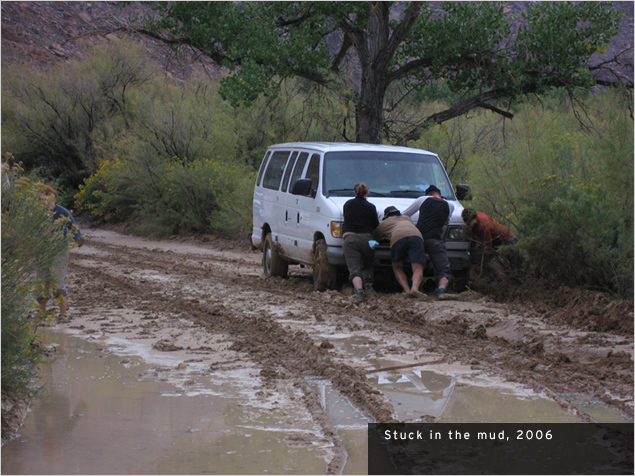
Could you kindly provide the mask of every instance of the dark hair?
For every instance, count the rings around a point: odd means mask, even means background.
[[[355,184],[354,189],[355,197],[358,198],[364,198],[368,195],[369,191],[367,184],[363,182],[360,182]]]
[[[440,194],[442,192],[434,185],[430,185],[425,191],[425,195],[429,195],[435,192]]]
[[[461,216],[465,223],[469,222],[477,217],[477,211],[473,208],[466,208],[462,211]]]

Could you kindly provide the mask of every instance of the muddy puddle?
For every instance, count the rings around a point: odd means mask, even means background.
[[[398,419],[405,422],[429,421],[432,416],[437,423],[579,423],[581,419],[550,398],[518,384],[494,378],[479,370],[477,366],[448,363],[435,354],[423,352],[399,355],[399,350],[394,348],[388,352],[378,336],[368,335],[364,332],[339,334],[331,332],[325,326],[313,325],[310,333],[321,336],[344,354],[357,361],[357,365],[368,368],[369,381],[390,399]],[[607,423],[618,423],[633,422],[627,416],[585,395],[559,395],[564,401],[568,401],[597,421]],[[298,328],[307,328],[307,323],[285,319],[278,322]]]
[[[46,338],[56,350],[41,372],[47,390],[33,406],[17,439],[2,447],[2,473],[7,474],[325,474],[333,449],[301,402],[300,391],[291,385],[264,391],[255,368],[220,369],[200,366],[194,358],[187,365],[167,352],[150,352],[142,345],[121,339],[92,340],[71,335],[54,328],[46,330]],[[372,336],[346,333],[338,334],[324,328],[324,337],[338,350],[367,369],[369,381],[390,398],[398,419],[415,423],[430,417],[441,423],[472,422],[578,422],[578,418],[550,399],[513,383],[494,380],[470,366],[444,362],[437,355],[424,353],[401,357],[384,350]],[[356,409],[324,380],[309,379],[348,453],[344,474],[367,474],[367,424],[371,421]],[[581,395],[562,396],[574,402],[599,421],[622,422],[628,419]],[[286,320],[285,325],[307,325]]]
[[[301,397],[291,388],[274,395],[275,400],[258,398],[258,381],[247,373],[233,372],[229,376],[218,372],[206,372],[207,377],[174,372],[166,356],[162,362],[148,362],[128,353],[122,345],[106,348],[102,345],[49,329],[46,337],[56,348],[54,356],[42,369],[42,378],[47,390],[33,406],[17,438],[2,448],[2,474],[324,474],[332,450],[325,438],[321,445],[320,430],[302,406],[293,402]],[[367,472],[366,449],[366,421],[355,415],[355,420],[343,419],[342,438],[350,455],[344,473],[359,474]],[[333,402],[335,414],[347,405],[338,401],[325,390],[325,404]]]

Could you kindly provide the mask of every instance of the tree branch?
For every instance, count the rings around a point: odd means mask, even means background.
[[[348,34],[344,34],[343,41],[339,51],[333,60],[330,69],[331,71],[338,72],[339,70],[339,66],[344,58],[348,50],[352,47],[353,43],[351,39]]]
[[[501,89],[494,90],[479,94],[448,109],[431,115],[412,128],[402,136],[397,145],[405,145],[409,142],[418,140],[421,136],[421,130],[426,129],[436,124],[440,124],[447,121],[465,114],[470,111],[478,107],[484,107],[498,113],[502,113],[506,117],[513,116],[512,114],[501,110],[490,105],[487,102],[507,96],[506,90]],[[532,92],[528,90],[526,93]]]
[[[411,2],[405,12],[403,20],[398,24],[390,38],[384,53],[387,58],[392,58],[400,45],[406,37],[419,17],[423,3],[424,2],[417,1]]]
[[[509,119],[513,119],[513,114],[507,111],[504,111],[492,105],[488,104],[483,101],[479,101],[478,103],[477,101],[477,106],[483,108],[488,109],[504,117]]]

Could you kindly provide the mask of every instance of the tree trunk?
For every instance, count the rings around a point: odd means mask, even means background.
[[[356,142],[364,143],[379,144],[382,142],[383,118],[383,106],[386,89],[385,82],[376,77],[362,78],[360,98],[356,108]],[[377,76],[371,73],[370,76]]]
[[[361,80],[359,101],[356,107],[356,142],[378,144],[382,142],[382,134],[384,122],[383,109],[384,100],[387,88],[387,74],[388,60],[392,56],[388,54],[387,46],[389,42],[389,8],[386,2],[371,2],[369,22],[367,33],[357,40],[357,48],[361,66]]]
[[[356,107],[356,141],[377,144],[382,142],[384,131],[384,102],[387,90],[390,83],[388,72],[389,65],[400,44],[406,39],[409,32],[419,17],[423,2],[411,2],[405,11],[402,20],[392,32],[389,25],[390,11],[390,2],[375,1],[370,3],[370,11],[368,28],[366,33],[352,32],[352,40],[357,50],[362,72],[359,101]]]

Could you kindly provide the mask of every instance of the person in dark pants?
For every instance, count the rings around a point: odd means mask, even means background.
[[[375,230],[374,235],[377,241],[387,237],[390,241],[392,269],[398,282],[402,287],[405,293],[412,297],[426,297],[419,291],[423,278],[423,272],[426,262],[426,258],[423,239],[421,234],[408,216],[402,215],[396,207],[390,206],[385,209],[383,220]],[[412,286],[408,286],[408,280],[403,268],[405,260],[411,263],[412,271]]]
[[[369,188],[365,183],[361,182],[354,185],[355,197],[344,204],[343,211],[344,219],[342,227],[343,239],[343,251],[349,272],[349,276],[354,288],[354,297],[361,302],[364,298],[364,290],[372,289],[373,281],[374,251],[369,243],[373,238],[372,233],[379,224],[376,207],[365,199],[369,193]]]
[[[429,256],[433,266],[437,288],[435,292],[438,298],[444,295],[449,295],[448,287],[452,277],[450,263],[442,233],[443,227],[447,224],[454,207],[443,199],[440,190],[434,185],[430,185],[425,191],[425,195],[416,200],[402,213],[407,216],[412,216],[419,210],[419,216],[416,226],[421,233],[424,241],[425,250]]]

